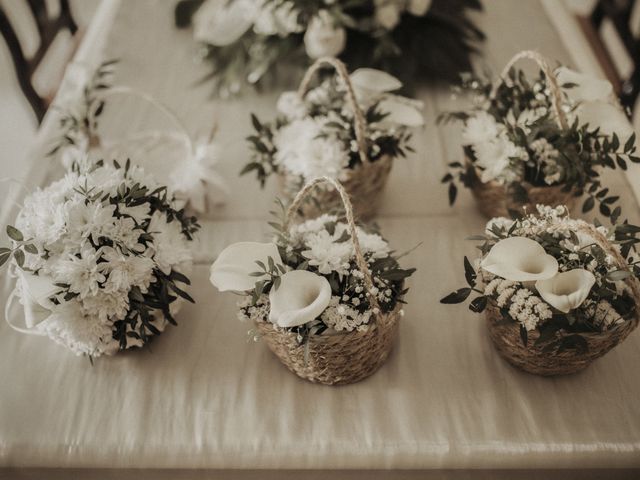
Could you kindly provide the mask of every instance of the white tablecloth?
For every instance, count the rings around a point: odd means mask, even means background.
[[[262,192],[253,178],[236,176],[249,154],[244,139],[250,130],[249,111],[266,118],[273,114],[275,93],[226,101],[211,100],[209,85],[194,86],[208,68],[193,61],[195,49],[190,32],[173,29],[172,0],[105,1],[80,59],[120,58],[116,82],[146,90],[171,108],[193,133],[207,134],[215,123],[224,154],[223,170],[232,192],[227,205],[205,220],[192,292],[198,304],[181,310],[178,328],[171,328],[147,349],[98,360],[94,366],[42,338],[23,336],[0,324],[0,467],[0,477],[69,478],[70,468],[90,468],[84,473],[118,479],[141,475],[132,468],[178,470],[149,473],[149,478],[203,477],[192,469],[429,469],[434,477],[422,473],[410,478],[468,478],[455,469],[547,469],[640,468],[640,335],[634,334],[622,345],[582,373],[564,378],[541,378],[519,372],[501,360],[490,346],[483,320],[463,307],[440,306],[438,299],[463,283],[462,254],[473,255],[474,248],[464,237],[482,230],[484,224],[466,191],[452,210],[447,204],[446,189],[439,184],[446,162],[460,157],[458,131],[434,126],[435,114],[452,103],[447,91],[421,91],[428,123],[416,136],[417,155],[396,162],[378,223],[397,251],[423,243],[405,262],[417,266],[395,350],[382,370],[359,384],[334,388],[307,383],[290,374],[263,345],[247,341],[247,325],[236,321],[235,296],[219,294],[208,282],[208,262],[229,242],[259,239],[267,231],[264,222],[276,189],[275,182]],[[497,70],[519,49],[535,48],[560,61],[571,62],[539,1],[491,0],[478,20],[488,34],[485,61]],[[34,184],[60,175],[59,166],[42,157],[54,132],[54,117],[46,121],[32,156]],[[154,111],[121,104],[113,115],[134,129],[156,120]],[[622,194],[626,214],[638,222],[640,211],[624,175],[608,175],[605,181]],[[545,478],[593,477],[567,471],[555,474],[546,471]],[[476,472],[479,478],[497,478],[499,472]],[[2,279],[3,300],[12,285]],[[502,472],[503,478],[525,478],[514,472]],[[638,473],[616,471],[631,478]],[[3,224],[11,218],[5,208]],[[219,478],[237,478],[228,472]]]

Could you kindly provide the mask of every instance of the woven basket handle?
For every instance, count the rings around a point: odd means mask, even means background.
[[[284,230],[288,232],[290,226],[298,210],[307,196],[317,184],[328,183],[338,192],[342,201],[345,211],[346,220],[349,227],[351,239],[354,248],[356,263],[359,269],[363,273],[366,288],[370,295],[370,302],[371,306],[380,310],[380,306],[374,293],[373,277],[362,252],[357,233],[352,204],[348,194],[340,183],[336,180],[326,176],[316,178],[307,183],[297,194],[287,211],[284,226]]]
[[[347,100],[354,116],[354,126],[360,159],[363,164],[367,163],[366,122],[364,115],[358,104],[354,89],[349,76],[348,72],[344,63],[337,59],[332,57],[324,57],[317,60],[309,67],[304,76],[298,89],[298,94],[303,100],[309,90],[311,81],[316,72],[326,65],[333,67],[339,78],[345,83]]]
[[[490,94],[490,100],[494,99],[498,89],[502,83],[508,84],[509,80],[508,74],[510,70],[516,63],[522,59],[526,59],[531,60],[538,64],[545,76],[551,93],[552,104],[559,126],[563,129],[568,129],[568,123],[566,115],[562,109],[563,97],[557,78],[552,68],[549,64],[545,57],[537,52],[529,50],[525,50],[518,53],[509,61],[502,71],[499,81],[496,82]]]

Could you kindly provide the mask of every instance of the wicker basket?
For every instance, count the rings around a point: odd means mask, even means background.
[[[551,351],[544,351],[550,342],[544,342],[538,345],[533,345],[540,335],[537,330],[528,332],[528,345],[524,346],[520,337],[520,328],[517,322],[504,322],[499,310],[496,305],[489,305],[485,312],[489,335],[495,347],[502,357],[518,368],[533,374],[545,376],[551,376],[575,373],[582,370],[595,360],[604,355],[625,339],[638,325],[640,318],[640,282],[634,277],[629,277],[626,281],[631,290],[636,306],[634,317],[615,327],[603,332],[579,333],[587,342],[588,348],[586,352],[579,351],[575,349],[568,349],[561,352]],[[596,242],[615,258],[621,268],[625,268],[626,262],[602,234],[593,227],[585,222],[581,222],[580,230],[593,237]]]
[[[469,185],[476,200],[480,211],[488,218],[499,217],[510,217],[509,210],[520,212],[525,208],[527,212],[536,212],[536,204],[543,204],[554,207],[560,205],[565,205],[570,208],[576,203],[575,190],[563,191],[564,185],[539,187],[526,183],[521,184],[528,194],[529,201],[525,203],[518,202],[510,196],[504,186],[494,181],[482,183],[471,160],[467,156],[466,161],[468,165]],[[555,74],[545,58],[535,51],[522,51],[514,56],[505,67],[500,78],[506,83],[508,79],[508,73],[515,63],[522,59],[529,59],[535,61],[544,73],[551,93],[552,104],[558,124],[563,129],[569,128],[565,112],[562,108],[562,93]],[[501,82],[496,82],[490,95],[491,98],[495,97]]]
[[[537,187],[527,183],[522,183],[522,187],[527,191],[528,202],[523,203],[519,202],[507,193],[505,186],[493,181],[483,183],[478,176],[476,170],[467,157],[467,176],[472,193],[476,201],[479,211],[488,218],[501,217],[511,218],[510,211],[531,213],[536,211],[536,204],[542,204],[554,207],[562,204],[572,211],[577,199],[574,190],[564,191],[562,185]]]
[[[383,156],[373,161],[368,160],[366,134],[367,124],[363,113],[359,106],[345,65],[338,59],[327,57],[318,60],[307,70],[298,90],[298,94],[302,99],[308,93],[311,81],[316,72],[326,65],[333,67],[339,78],[345,83],[347,101],[354,115],[354,127],[358,148],[358,152],[361,162],[353,168],[345,170],[345,177],[341,178],[341,182],[352,200],[353,207],[356,217],[363,222],[375,216],[379,205],[382,192],[387,182],[392,166],[393,158],[388,155]],[[342,203],[338,194],[334,189],[316,189],[311,198],[301,205],[302,212],[309,216],[316,216],[321,213],[339,209]],[[280,171],[280,184],[282,192],[286,198],[292,200],[303,185],[302,179],[297,175],[293,175],[285,171]]]
[[[310,381],[330,385],[348,384],[357,382],[375,373],[386,360],[392,348],[398,329],[400,314],[400,304],[392,312],[382,313],[375,296],[370,296],[372,308],[378,308],[379,314],[373,314],[367,331],[354,331],[346,333],[335,332],[309,336],[308,340],[302,344],[297,340],[297,335],[279,328],[267,321],[256,322],[256,327],[271,350],[288,369],[300,377]],[[365,285],[368,291],[372,291],[373,285],[371,273],[361,251],[357,236],[353,210],[348,195],[343,187],[336,181],[327,177],[322,177],[309,182],[298,194],[289,208],[285,228],[290,224],[307,195],[320,183],[329,183],[336,189],[344,206],[346,219],[349,226],[358,267],[364,275]]]

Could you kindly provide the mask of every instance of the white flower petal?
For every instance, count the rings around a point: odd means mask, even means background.
[[[400,89],[402,87],[402,83],[395,77],[385,72],[376,69],[368,68],[359,68],[349,75],[351,82],[355,88],[360,88],[381,93],[393,91]]]
[[[269,317],[270,321],[282,327],[292,327],[302,325],[311,321],[320,316],[329,305],[331,298],[331,287],[326,278],[309,271],[298,270],[285,273],[281,278],[281,283],[277,289],[272,288],[269,295],[271,307]]]
[[[600,100],[606,100],[612,97],[613,91],[613,87],[609,81],[588,75],[580,73],[565,67],[559,67],[556,72],[558,82],[561,87],[565,84],[576,84],[572,87],[563,89],[570,100],[574,102],[588,102]]]
[[[420,111],[413,105],[406,101],[394,96],[386,96],[379,102],[378,106],[380,111],[389,114],[382,121],[412,127],[418,127],[424,125],[424,120]]]
[[[193,18],[194,34],[196,40],[216,46],[225,46],[236,42],[252,25],[257,11],[255,2],[248,0],[207,0],[198,10]]]
[[[523,237],[509,237],[496,243],[481,262],[481,267],[488,272],[511,281],[531,281],[548,279],[556,275],[558,268],[558,261],[552,256],[547,254],[542,246],[534,240]]]
[[[338,56],[343,50],[346,43],[346,32],[344,28],[336,25],[330,14],[325,10],[321,10],[318,14],[311,19],[304,36],[304,43],[306,52],[309,57],[315,59],[327,56]]]
[[[568,313],[569,311],[578,307],[583,303],[588,296],[596,280],[594,275],[589,271],[582,269],[576,269],[560,273],[549,279],[536,281],[536,288],[543,299],[552,306],[564,313]]]
[[[232,291],[245,292],[253,289],[256,282],[265,277],[250,276],[252,272],[261,271],[256,261],[261,261],[266,265],[270,256],[277,265],[283,263],[276,245],[272,243],[239,242],[229,246],[222,251],[211,267],[210,274],[210,281],[220,291]]]

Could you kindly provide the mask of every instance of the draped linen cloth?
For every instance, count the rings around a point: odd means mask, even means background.
[[[208,265],[229,242],[264,239],[268,232],[265,221],[277,190],[275,180],[261,191],[255,179],[236,175],[248,157],[249,112],[271,118],[278,92],[226,100],[212,100],[210,85],[195,85],[209,68],[193,61],[197,49],[189,31],[173,28],[172,0],[104,1],[78,59],[84,61],[119,58],[116,83],[147,91],[174,111],[193,134],[208,135],[213,126],[223,154],[222,170],[232,191],[225,207],[210,212],[204,220],[190,292],[198,303],[185,306],[178,317],[178,328],[169,328],[146,349],[97,360],[93,366],[42,337],[24,336],[0,324],[0,468],[0,478],[68,478],[74,468],[86,468],[86,478],[240,478],[241,472],[219,473],[223,469],[353,470],[428,469],[412,478],[466,478],[459,470],[474,469],[477,478],[526,478],[502,469],[545,470],[545,478],[596,478],[575,470],[549,473],[557,469],[640,468],[640,334],[634,333],[623,344],[580,374],[558,378],[541,378],[517,371],[501,359],[490,345],[483,319],[461,306],[441,306],[439,299],[463,283],[462,255],[474,256],[474,246],[464,238],[483,231],[484,223],[467,191],[463,191],[455,208],[448,207],[446,189],[439,184],[448,162],[461,159],[460,136],[456,128],[435,126],[436,113],[456,106],[446,89],[421,91],[427,123],[415,136],[416,155],[395,162],[378,223],[393,247],[401,252],[423,242],[403,263],[418,269],[411,282],[396,349],[379,372],[361,383],[335,388],[311,384],[289,373],[263,344],[250,341],[247,332],[251,327],[236,320],[235,296],[218,293],[208,282]],[[497,71],[516,51],[530,47],[566,63],[571,61],[538,1],[491,0],[479,21],[489,37],[485,47],[486,61]],[[116,136],[123,130],[145,129],[158,120],[155,110],[124,101],[108,106],[104,128]],[[55,115],[48,116],[30,158],[33,184],[40,185],[61,175],[61,167],[43,157],[55,132]],[[624,213],[637,223],[640,210],[625,176],[616,172],[605,177],[606,184],[621,194]],[[1,278],[2,300],[7,298],[15,280]],[[16,209],[4,204],[2,223],[12,222]],[[277,474],[262,473],[252,478],[282,478]],[[352,471],[352,478],[376,478]],[[321,473],[309,472],[310,478],[327,478]],[[637,472],[617,472],[632,478]]]

